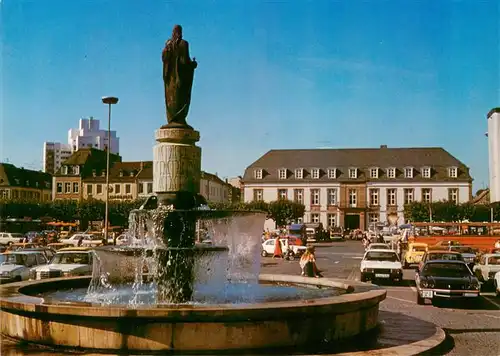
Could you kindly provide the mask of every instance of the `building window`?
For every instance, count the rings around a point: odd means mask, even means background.
[[[63,166],[62,169],[62,174],[67,175],[68,173],[68,166]]]
[[[286,179],[287,177],[287,170],[285,169],[279,169],[279,179]]]
[[[408,167],[404,169],[405,178],[413,178],[413,169],[412,167]]]
[[[79,184],[78,182],[74,182],[73,185],[73,193],[79,193]]]
[[[317,168],[313,169],[312,170],[312,174],[311,174],[313,179],[319,179],[320,175],[319,173],[320,173],[319,169],[315,169]]]
[[[357,177],[357,168],[349,168],[349,178],[354,179],[358,178]]]
[[[71,183],[67,182],[65,184],[65,194],[71,193]]]
[[[125,192],[126,194],[130,194],[131,192],[131,186],[130,184],[126,184],[125,187]]]
[[[263,175],[262,169],[257,169],[254,171],[254,175],[255,179],[262,179]]]
[[[396,189],[390,188],[392,189],[387,189],[387,205],[391,206],[395,206],[396,204]]]
[[[57,183],[57,193],[63,193],[63,184],[61,183]]]
[[[86,187],[87,195],[91,195],[92,193],[92,184],[87,184]]]
[[[355,189],[349,189],[348,193],[349,199],[349,207],[356,207],[357,205],[357,193]]]
[[[304,190],[302,189],[295,189],[294,192],[294,200],[295,202],[303,204],[304,202]]]
[[[379,214],[377,213],[369,213],[368,217],[369,219],[369,223],[375,223],[379,222]]]
[[[298,179],[303,179],[303,169],[301,168],[299,169],[295,169],[295,178]]]
[[[327,189],[327,205],[332,206],[337,205],[337,188]]]
[[[370,206],[379,206],[379,189],[370,189],[369,192],[369,198]]]
[[[102,184],[97,184],[96,187],[96,194],[102,194]]]
[[[458,190],[457,188],[449,188],[448,191],[448,200],[455,203],[456,204],[458,204],[459,201]]]
[[[121,185],[119,184],[115,184],[115,188],[114,191],[115,189],[115,194],[120,194],[121,192]]]
[[[320,219],[319,221],[319,214],[315,213],[314,213],[312,214],[311,215],[311,222],[314,223],[319,223]]]
[[[80,167],[78,166],[74,166],[73,169],[73,174],[78,175],[80,174]]]
[[[143,194],[144,190],[144,187],[142,182],[140,183],[138,183],[138,194]]]
[[[327,217],[327,225],[328,227],[332,227],[336,226],[336,214],[328,214]]]
[[[431,178],[431,168],[429,167],[423,167],[422,170],[422,177],[425,178]]]
[[[448,171],[449,173],[449,177],[452,178],[457,178],[457,171],[458,171],[456,167],[450,167]]]
[[[263,190],[261,189],[254,189],[253,192],[253,200],[256,201],[263,201]]]
[[[331,179],[336,179],[336,170],[335,168],[331,168],[329,169],[328,170],[328,178]]]
[[[318,189],[311,189],[311,205],[320,205],[320,190]]]
[[[387,174],[388,178],[395,178],[396,176],[396,169],[394,168],[388,168],[387,170]]]
[[[153,183],[149,182],[147,184],[147,194],[149,194],[153,193]]]
[[[298,224],[302,224],[303,222],[303,217],[300,217],[296,219],[296,223]]]
[[[432,198],[431,193],[431,188],[422,188],[422,202],[429,203],[430,203]]]
[[[379,169],[377,168],[371,168],[370,171],[370,178],[374,178],[374,179],[378,178],[378,173]]]
[[[286,200],[287,198],[287,189],[278,189],[278,199],[281,200]]]
[[[406,189],[404,189],[404,204],[411,204],[414,200],[414,189],[408,188]]]

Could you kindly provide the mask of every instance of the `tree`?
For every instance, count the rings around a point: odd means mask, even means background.
[[[288,225],[299,218],[303,217],[305,209],[305,205],[288,200],[282,199],[275,201],[269,203],[268,208],[268,217],[274,220],[277,226],[284,226]]]
[[[404,213],[405,219],[414,222],[429,222],[430,218],[429,203],[417,202],[416,201],[411,203],[404,206]]]

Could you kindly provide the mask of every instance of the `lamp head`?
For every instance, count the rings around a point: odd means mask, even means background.
[[[101,99],[104,104],[114,104],[118,103],[119,99],[116,97],[108,96],[104,96],[106,97],[102,97]]]

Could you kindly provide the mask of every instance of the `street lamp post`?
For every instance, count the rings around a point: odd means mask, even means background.
[[[105,227],[104,234],[104,239],[107,244],[108,238],[109,212],[109,181],[110,159],[111,137],[110,133],[111,113],[111,105],[117,104],[119,99],[116,97],[112,97],[108,96],[106,97],[102,97],[102,101],[104,104],[108,104],[108,128],[107,135],[106,170],[106,184],[105,207],[105,219],[104,223]],[[116,244],[116,240],[114,239],[112,244]]]

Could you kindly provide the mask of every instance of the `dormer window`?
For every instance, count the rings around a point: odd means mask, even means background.
[[[311,175],[313,179],[319,179],[320,175],[320,170],[317,168],[315,168],[311,170]]]
[[[129,173],[130,177],[134,177],[135,175],[135,170],[130,171],[130,175]]]
[[[372,178],[377,179],[378,177],[379,169],[377,168],[370,168],[370,178]]]
[[[106,170],[104,170],[101,172],[101,176],[104,177],[106,176]]]
[[[254,178],[257,179],[262,179],[263,175],[262,173],[262,169],[256,169],[254,172]]]
[[[29,180],[26,181],[26,186],[29,186],[30,184]]]
[[[63,166],[62,171],[63,174],[66,175],[68,174],[68,166],[64,165],[66,166]]]
[[[286,179],[287,177],[287,170],[283,168],[278,170],[279,179]]]
[[[92,173],[93,177],[96,177],[96,170],[94,169],[93,168]]]
[[[328,171],[328,178],[331,179],[336,179],[336,169],[334,168],[329,168]]]
[[[35,182],[35,186],[38,187],[39,187],[39,183],[37,182]]]
[[[73,167],[73,174],[78,175],[80,174],[80,167],[76,165],[76,166]]]
[[[298,179],[303,179],[303,169],[301,168],[297,169],[295,169],[295,178]]]
[[[457,178],[458,174],[458,170],[457,167],[450,167],[448,170],[448,176],[451,178]]]
[[[387,169],[387,177],[390,178],[395,178],[396,176],[396,169],[392,167],[391,167]]]
[[[421,174],[423,178],[431,178],[431,168],[429,167],[423,167],[421,171]]]
[[[349,178],[354,179],[358,178],[357,177],[357,168],[349,168]]]
[[[121,177],[123,177],[124,174],[123,170],[120,170],[119,175]]]
[[[413,168],[411,167],[406,167],[404,170],[404,174],[405,178],[413,178]]]

